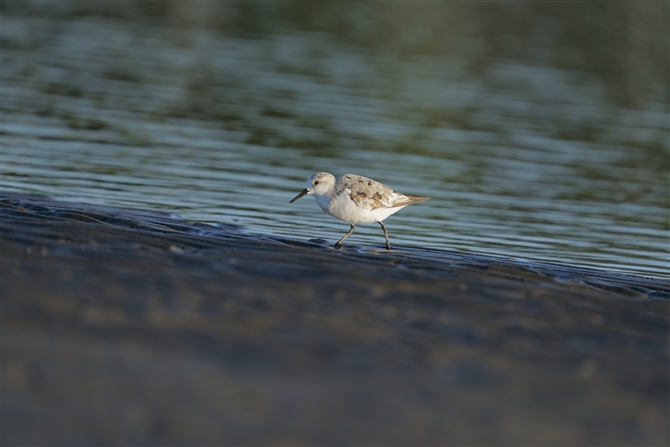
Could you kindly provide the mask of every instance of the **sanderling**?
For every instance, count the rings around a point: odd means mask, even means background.
[[[343,241],[354,232],[354,224],[364,224],[378,222],[384,231],[387,251],[391,249],[386,226],[382,221],[406,206],[428,200],[431,198],[407,195],[394,191],[389,187],[369,178],[352,174],[346,174],[336,178],[331,174],[324,172],[320,172],[311,176],[307,181],[307,187],[288,203],[292,203],[305,195],[314,195],[318,204],[323,211],[330,215],[351,225],[349,232],[342,237],[333,247],[340,248]]]

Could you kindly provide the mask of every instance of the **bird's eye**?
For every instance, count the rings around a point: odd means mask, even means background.
[[[314,185],[318,185],[320,182],[319,181],[315,181],[314,184]]]

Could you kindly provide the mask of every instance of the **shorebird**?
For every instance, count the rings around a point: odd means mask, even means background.
[[[366,177],[352,174],[346,174],[336,178],[331,173],[320,172],[311,176],[307,181],[307,187],[288,203],[292,203],[306,195],[314,195],[319,206],[326,213],[351,225],[350,230],[333,247],[341,249],[342,242],[354,232],[355,224],[379,223],[384,232],[387,250],[391,249],[387,229],[383,221],[388,217],[406,206],[425,201],[430,199],[430,197],[411,196],[394,191],[386,185]]]

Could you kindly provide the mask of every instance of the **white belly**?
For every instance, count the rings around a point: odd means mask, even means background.
[[[360,207],[346,194],[342,194],[338,196],[329,197],[325,195],[316,197],[317,202],[323,211],[338,219],[351,224],[362,224],[380,222],[404,207],[386,208],[379,208],[372,210],[366,210]]]

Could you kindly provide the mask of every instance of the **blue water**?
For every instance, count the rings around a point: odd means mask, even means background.
[[[665,103],[647,103],[635,110],[619,108],[608,101],[603,86],[591,75],[505,60],[494,61],[486,74],[476,76],[466,70],[462,59],[416,58],[409,60],[338,43],[321,34],[297,33],[245,40],[195,30],[183,42],[168,30],[94,18],[73,18],[56,29],[44,25],[43,19],[24,17],[3,21],[3,41],[12,43],[2,51],[2,191],[33,192],[72,201],[168,211],[194,221],[238,223],[255,232],[337,241],[349,227],[323,213],[310,197],[288,205],[313,172],[354,173],[371,177],[405,193],[433,197],[430,201],[403,209],[386,221],[392,243],[560,262],[668,278],[668,111]],[[380,227],[359,225],[348,244],[384,244]]]

